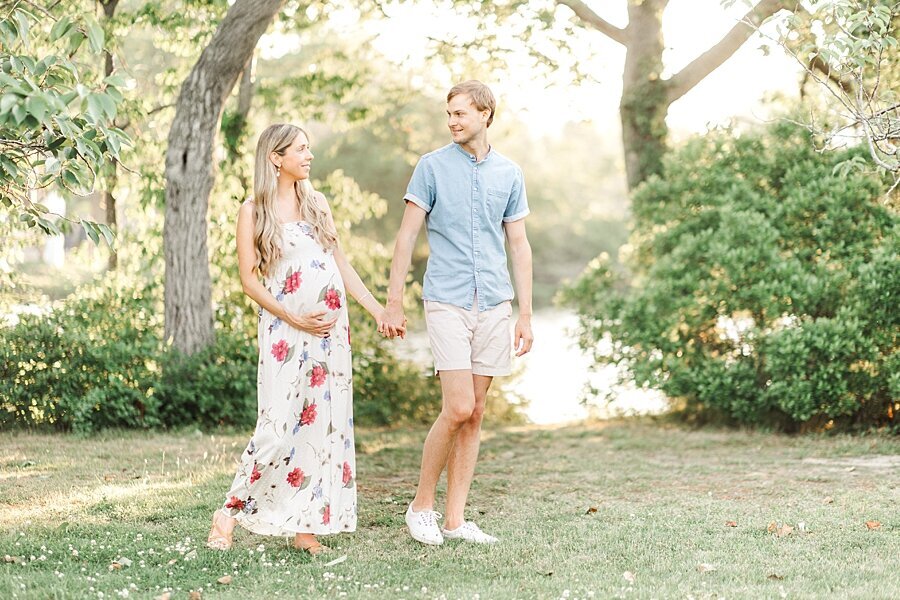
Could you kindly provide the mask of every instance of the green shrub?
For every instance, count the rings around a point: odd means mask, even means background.
[[[860,154],[862,149],[819,154],[806,130],[780,123],[761,132],[735,136],[728,132],[715,132],[693,140],[667,158],[663,176],[651,179],[634,194],[635,227],[625,259],[632,270],[630,282],[612,272],[607,259],[597,259],[563,296],[580,314],[580,340],[584,347],[593,349],[597,363],[616,362],[626,367],[626,375],[665,392],[676,406],[699,418],[770,426],[787,430],[891,424],[898,409],[897,344],[900,325],[896,304],[900,293],[898,219],[883,203],[884,183],[877,178],[857,171],[841,176],[835,166]],[[613,341],[612,346],[598,344],[605,338]]]
[[[119,289],[114,281],[82,287],[65,302],[57,302],[49,316],[23,315],[18,325],[0,330],[0,423],[8,424],[53,426],[58,429],[85,432],[114,426],[138,428],[159,426],[158,401],[154,389],[159,373],[159,311],[152,287],[140,292],[129,289]]]
[[[217,309],[217,337],[214,346],[189,357],[165,348],[162,339],[162,295],[158,284],[136,291],[134,281],[115,278],[86,285],[66,300],[55,303],[48,315],[23,315],[17,325],[0,330],[0,426],[50,427],[64,431],[90,432],[112,427],[128,428],[253,426],[257,413],[257,371],[256,314],[246,296],[232,296],[230,306]],[[422,373],[418,367],[395,357],[390,347],[394,342],[383,339],[359,306],[353,306],[354,402],[357,423],[364,425],[392,425],[433,420],[440,406],[440,389],[436,379]]]

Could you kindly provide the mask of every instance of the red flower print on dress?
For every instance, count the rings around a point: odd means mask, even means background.
[[[305,479],[305,475],[302,470],[298,467],[289,473],[286,479],[289,484],[293,487],[300,487]]]
[[[352,472],[349,463],[345,461],[343,464],[343,469],[342,482],[345,487],[348,484],[352,478]]]
[[[326,306],[331,310],[337,310],[341,308],[341,295],[339,291],[335,288],[331,288],[327,290],[324,298]]]
[[[240,510],[243,510],[245,506],[245,502],[235,496],[232,496],[229,501],[225,504],[225,508]]]
[[[289,346],[286,340],[282,339],[272,345],[271,352],[274,357],[275,357],[276,361],[280,362],[284,361],[288,354],[289,350]]]
[[[255,462],[253,468],[250,478],[250,484],[252,484],[256,482],[256,481],[260,479],[261,475],[260,471],[258,470],[258,466]]]
[[[325,381],[326,376],[326,372],[325,368],[321,365],[317,365],[312,368],[310,375],[310,387],[317,387],[323,385]]]
[[[300,418],[300,424],[305,427],[314,423],[317,416],[317,405],[313,403],[307,406],[302,410]]]
[[[302,282],[301,273],[298,271],[289,274],[285,281],[283,289],[283,294],[289,294],[295,292],[299,287]]]
[[[330,524],[330,505],[326,505],[324,508],[323,513],[322,523],[326,525]]]

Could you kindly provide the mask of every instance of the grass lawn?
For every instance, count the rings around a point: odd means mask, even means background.
[[[503,541],[499,546],[421,546],[406,535],[402,515],[414,489],[424,430],[358,432],[359,531],[323,540],[333,549],[325,559],[292,551],[285,541],[237,532],[235,548],[226,554],[204,549],[211,511],[220,504],[249,434],[158,434],[118,432],[94,438],[0,433],[0,557],[0,598],[156,598],[168,591],[174,600],[199,591],[202,598],[765,598],[900,598],[900,439],[875,436],[795,437],[721,430],[693,431],[643,419],[560,428],[523,427],[486,430],[477,475],[470,498],[471,517]],[[230,574],[230,583],[216,582]]]

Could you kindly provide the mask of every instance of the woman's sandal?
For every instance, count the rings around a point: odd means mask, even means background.
[[[298,541],[296,537],[295,537],[292,543],[293,548],[307,552],[311,555],[314,556],[327,552],[328,548],[320,543],[316,539],[312,542],[306,542]]]
[[[213,516],[212,527],[209,534],[206,546],[211,549],[218,550],[228,550],[232,547],[233,541],[233,531],[228,533],[222,528],[220,520],[226,516],[218,509]]]

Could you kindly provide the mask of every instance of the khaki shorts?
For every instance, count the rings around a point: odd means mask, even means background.
[[[425,319],[434,361],[435,373],[447,370],[471,370],[473,374],[487,376],[503,376],[511,374],[512,335],[510,330],[511,302],[506,301],[484,312],[478,312],[476,298],[470,311],[450,304],[433,301],[425,301]]]

